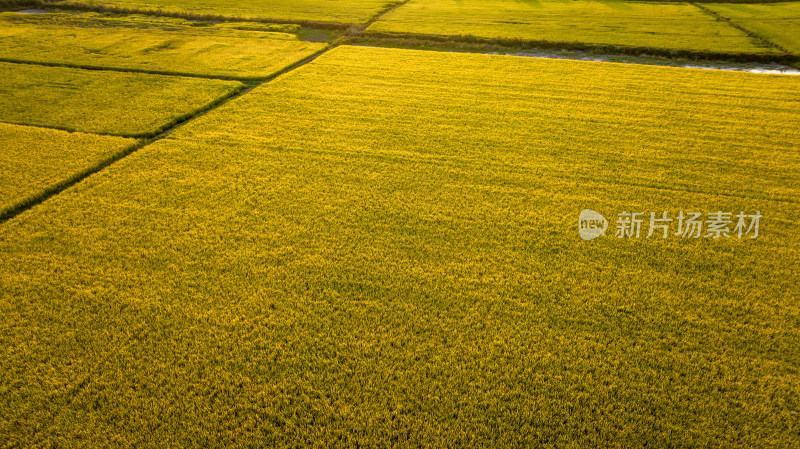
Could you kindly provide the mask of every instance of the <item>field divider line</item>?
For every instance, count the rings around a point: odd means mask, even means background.
[[[130,138],[132,139],[143,138],[146,133],[140,134],[132,134],[116,133],[92,131],[85,131],[70,127],[53,125],[35,124],[20,121],[0,120],[0,123],[28,127],[45,129],[69,132],[70,133],[79,133],[110,137]]]
[[[696,2],[689,3],[703,12],[719,21],[723,22],[736,29],[746,34],[747,36],[760,42],[765,46],[773,48],[782,52],[785,54],[791,54],[792,52],[773,42],[764,36],[749,29],[737,23],[733,20]]]
[[[369,27],[371,25],[379,20],[386,15],[399,8],[407,4],[411,0],[403,0],[394,4],[390,4],[388,7],[383,10],[378,12],[378,13],[365,23],[363,25],[362,31]]]
[[[272,75],[268,75],[257,77],[239,77],[219,76],[176,72],[129,68],[118,68],[112,67],[64,63],[23,60],[12,58],[8,58],[0,57],[0,62],[50,67],[67,68],[96,71],[105,71],[127,73],[148,74],[152,75],[193,78],[214,80],[231,81],[250,82],[263,80],[268,78]]]
[[[74,174],[68,178],[50,186],[36,194],[0,211],[0,226],[24,212],[42,203],[115,163],[134,153],[144,147],[163,139],[182,126],[220,107],[229,102],[246,94],[254,89],[307,64],[323,54],[340,45],[341,39],[337,39],[322,49],[274,73],[264,80],[249,83],[211,102],[199,109],[177,119],[161,128],[151,137],[141,138],[135,143],[115,153],[104,160]],[[110,135],[112,134],[85,133],[87,134]],[[119,137],[132,137],[121,135],[111,135]],[[59,128],[49,127],[54,130]]]

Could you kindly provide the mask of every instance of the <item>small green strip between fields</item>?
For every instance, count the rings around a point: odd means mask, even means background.
[[[147,74],[165,76],[173,76],[216,80],[237,81],[246,82],[260,79],[259,78],[218,76],[205,75],[183,72],[150,70],[131,68],[118,68],[106,66],[53,62],[37,61],[33,61],[21,59],[0,57],[0,62],[49,67],[57,67],[96,71]]]

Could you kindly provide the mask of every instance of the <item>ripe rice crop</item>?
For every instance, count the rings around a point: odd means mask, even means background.
[[[68,180],[76,174],[90,168],[96,164],[133,144],[135,140],[118,137],[103,136],[5,124],[0,123],[0,171],[3,175],[0,179],[0,216],[13,207],[58,184]]]
[[[132,136],[152,135],[220,98],[242,89],[245,85],[236,81],[229,81],[165,76],[146,74],[87,70],[0,62],[0,78],[3,82],[0,86],[0,122],[49,127],[73,131]]]
[[[140,17],[105,17],[95,13],[79,14],[43,14],[32,16],[14,13],[0,13],[0,59],[88,67],[100,67],[164,73],[176,73],[231,78],[263,78],[323,48],[325,44],[299,41],[295,35],[289,33],[241,30],[248,24],[195,26],[181,19],[147,19]]]
[[[142,11],[192,15],[193,16],[220,16],[232,18],[282,20],[339,23],[344,24],[365,22],[395,2],[391,0],[240,0],[233,2],[226,0],[204,0],[200,2],[193,0],[70,0],[54,3],[59,4],[73,4],[116,8]]]
[[[796,428],[800,397],[798,303],[799,206],[800,78],[637,65],[340,46],[310,63],[221,106],[2,226],[0,233],[0,432],[11,446],[34,446],[60,440],[88,445],[230,446],[597,447],[792,447],[800,444]],[[593,208],[609,216],[620,211],[759,210],[766,216],[759,239],[578,239],[576,220],[583,208]]]
[[[737,24],[777,44],[783,48],[795,54],[800,54],[800,2],[787,2],[783,3],[741,4],[710,3],[702,5]]]
[[[533,2],[506,0],[413,0],[391,12],[369,27],[368,31],[434,35],[463,36],[571,43],[576,43],[722,53],[773,53],[777,51],[749,37],[743,32],[707,14],[691,4],[607,1],[572,1],[566,2],[547,0]]]

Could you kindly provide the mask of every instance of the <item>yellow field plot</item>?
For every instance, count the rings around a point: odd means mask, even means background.
[[[236,105],[243,118],[268,110],[276,122],[266,132],[279,137],[282,147],[298,149],[323,145],[347,152],[375,152],[375,136],[386,136],[391,148],[382,142],[378,149],[396,153],[430,153],[430,157],[450,159],[461,157],[491,159],[499,163],[525,163],[551,175],[631,182],[656,187],[714,193],[723,189],[736,196],[783,199],[797,198],[800,186],[786,180],[785,166],[799,163],[797,126],[800,78],[658,67],[636,67],[606,63],[569,63],[513,57],[499,58],[476,55],[451,56],[428,52],[399,51],[347,47],[300,70],[291,72],[285,79],[294,81],[268,85],[269,95],[250,95]],[[223,133],[230,118],[216,113],[203,121],[218,119],[207,127]],[[402,55],[414,56],[406,68],[389,68]],[[484,152],[482,145],[459,143],[476,141],[489,143],[495,151]],[[353,122],[367,130],[363,136],[352,131]],[[431,104],[422,117],[418,108],[427,101]],[[321,117],[323,124],[308,117]],[[431,139],[416,140],[422,134]],[[318,127],[331,133],[313,131]],[[226,133],[225,138],[240,139]],[[717,179],[717,171],[726,173]]]
[[[199,16],[218,16],[234,18],[280,20],[307,22],[350,23],[363,23],[398,1],[388,0],[241,0],[234,2],[226,0],[69,0],[53,2],[57,4],[73,4],[126,9],[131,10]]]
[[[246,24],[220,24],[200,27],[179,19],[160,19],[137,16],[109,17],[94,13],[80,14],[55,13],[32,15],[13,13],[0,13],[0,59],[19,61],[124,69],[162,73],[174,73],[231,78],[263,78],[323,48],[325,44],[300,41],[293,33],[241,30]]]
[[[13,207],[63,183],[134,144],[135,140],[118,137],[103,136],[5,124],[0,124],[0,174],[0,216]]]
[[[244,87],[241,82],[165,76],[145,74],[86,70],[11,63],[0,63],[0,122],[50,127],[66,130],[132,136],[152,135],[211,103]]]
[[[800,2],[787,2],[783,3],[743,4],[708,3],[704,6],[739,25],[796,54],[800,54]]]
[[[221,446],[598,447],[792,447],[800,443],[794,420],[800,397],[798,306],[798,164],[798,78],[634,65],[340,46],[310,63],[212,111],[0,227],[0,411],[0,432],[12,446],[60,443],[195,446],[210,440]],[[759,237],[617,239],[611,234],[586,243],[578,237],[577,218],[583,208],[593,208],[612,220],[622,211],[743,211],[764,216]]]
[[[413,0],[391,12],[369,27],[369,31],[494,38],[636,47],[729,53],[770,53],[776,51],[750,38],[743,32],[716,19],[690,4],[665,2],[661,3],[608,1],[572,1],[544,0],[535,2],[508,0]]]

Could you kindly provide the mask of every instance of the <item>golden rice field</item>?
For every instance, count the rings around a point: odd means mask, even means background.
[[[0,60],[143,71],[147,72],[198,75],[221,78],[264,78],[324,48],[326,44],[300,41],[295,34],[259,30],[271,30],[270,26],[241,23],[198,26],[194,23],[179,19],[149,19],[144,16],[111,17],[94,13],[81,14],[61,13],[34,15],[7,12],[0,14]]]
[[[116,8],[130,10],[203,16],[207,15],[234,18],[321,22],[329,22],[345,24],[366,22],[371,18],[392,5],[400,2],[393,0],[240,0],[233,2],[226,0],[63,0],[51,2],[56,5],[63,4],[73,4]]]
[[[744,32],[718,20],[690,3],[622,1],[566,1],[552,0],[530,1],[504,0],[413,0],[389,13],[369,27],[367,31],[447,36],[468,36],[562,43],[575,43],[728,53],[776,53],[776,49],[748,36]]]
[[[710,3],[703,5],[735,23],[766,38],[792,53],[800,54],[800,2],[783,2],[779,3],[743,4]]]
[[[800,239],[795,229],[800,211],[800,77],[621,64],[342,46],[189,122],[67,190],[0,225],[0,434],[11,447],[55,446],[468,447],[794,447],[800,445],[800,305],[797,300]],[[578,239],[575,218],[587,207],[613,218],[621,211],[759,211],[765,216],[759,238]]]
[[[39,126],[74,131],[130,136],[146,136],[155,134],[219,99],[239,91],[245,87],[242,82],[165,76],[147,74],[89,70],[0,62],[0,122]]]
[[[5,124],[0,124],[0,171],[4,175],[0,179],[0,217],[11,208],[31,198],[68,180],[71,175],[78,174],[134,144],[134,140],[118,137],[102,136],[80,133],[69,133],[64,131]]]

